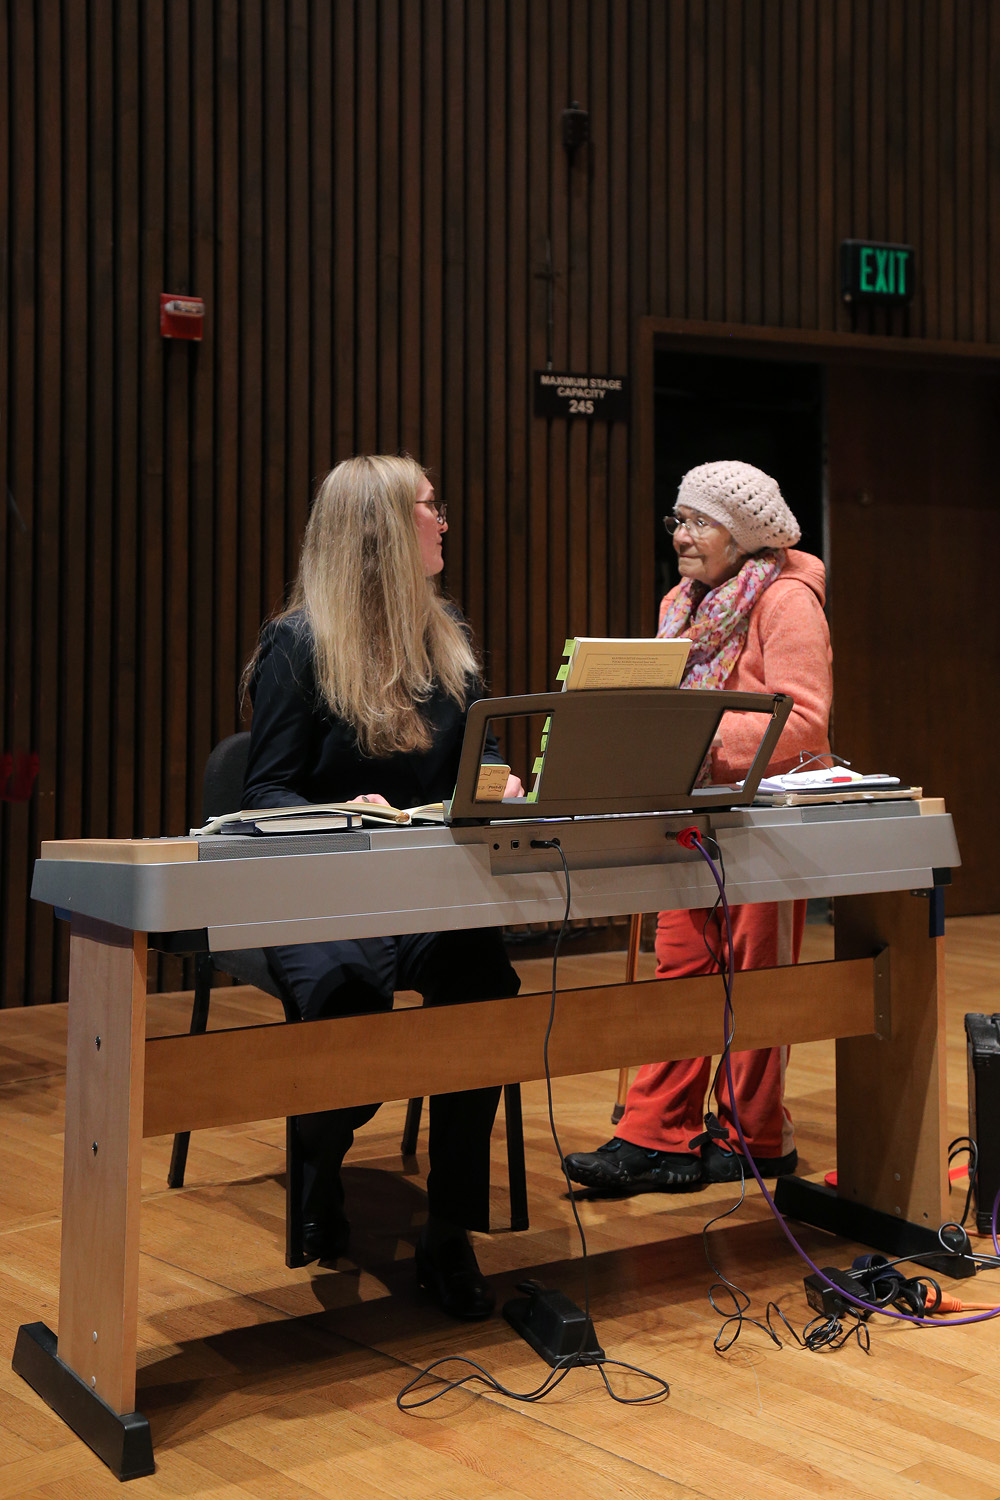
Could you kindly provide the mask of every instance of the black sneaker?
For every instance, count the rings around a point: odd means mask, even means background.
[[[738,1181],[742,1171],[745,1178],[752,1180],[753,1174],[740,1151],[724,1151],[712,1140],[703,1147],[701,1157],[703,1180],[707,1182],[721,1182]],[[794,1172],[799,1162],[795,1148],[781,1157],[755,1157],[754,1162],[762,1178],[775,1178]]]
[[[573,1153],[565,1158],[564,1163],[568,1176],[574,1181],[594,1189],[615,1190],[626,1188],[645,1188],[653,1190],[682,1191],[696,1186],[702,1181],[702,1163],[694,1154],[669,1153],[641,1147],[616,1137],[591,1153]]]

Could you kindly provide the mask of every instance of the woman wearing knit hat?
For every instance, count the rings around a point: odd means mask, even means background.
[[[674,512],[663,520],[672,536],[682,580],[661,602],[658,635],[692,639],[683,686],[792,694],[794,706],[767,772],[773,775],[792,769],[803,756],[827,754],[832,681],[829,632],[824,614],[825,572],[821,560],[793,548],[801,532],[774,479],[744,462],[728,461],[700,464],[682,477]],[[633,1082],[617,1135],[595,1152],[569,1154],[565,1164],[571,1179],[595,1189],[640,1188],[683,1191],[701,1182],[737,1179],[742,1168],[725,1075],[716,1079],[717,1111],[731,1150],[709,1141],[698,1150],[690,1143],[702,1134],[712,1059],[702,1058],[644,1065]],[[794,1171],[797,1161],[790,1117],[782,1099],[787,1047],[732,1054],[736,1106],[748,1146],[762,1176]],[[736,969],[762,968],[798,961],[807,903],[800,901],[731,906]],[[684,977],[718,971],[705,943],[725,959],[725,935],[718,913],[705,931],[705,911],[672,911],[659,914],[656,942],[657,977]],[[712,755],[712,780],[724,783],[744,777],[760,739],[750,715],[725,716]]]

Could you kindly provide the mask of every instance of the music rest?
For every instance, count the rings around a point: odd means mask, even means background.
[[[446,813],[451,825],[508,819],[614,815],[749,806],[793,705],[791,696],[692,689],[596,689],[476,701],[469,710],[454,797]],[[476,785],[489,731],[499,720],[545,715],[547,720],[539,774],[530,797],[488,802],[476,799]],[[767,719],[755,757],[741,787],[695,785],[724,715],[729,712],[757,714]]]

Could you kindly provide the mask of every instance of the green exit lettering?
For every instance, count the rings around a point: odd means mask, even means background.
[[[895,290],[900,295],[906,295],[908,288],[906,284],[906,279],[908,256],[905,251],[893,251],[897,269],[897,284]]]
[[[842,291],[848,302],[854,297],[892,301],[909,300],[913,294],[913,251],[910,246],[846,241],[842,245]]]
[[[882,249],[872,246],[866,246],[861,251],[860,290],[868,293],[905,296],[907,291],[906,276],[908,252],[904,250]]]

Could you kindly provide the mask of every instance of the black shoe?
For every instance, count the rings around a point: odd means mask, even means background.
[[[464,1320],[474,1320],[488,1317],[495,1310],[496,1294],[480,1272],[472,1245],[466,1238],[454,1236],[431,1248],[422,1241],[418,1242],[415,1253],[415,1266],[419,1283],[449,1316]]]
[[[752,1179],[753,1174],[741,1152],[736,1151],[726,1152],[712,1140],[703,1147],[701,1156],[703,1179],[707,1182],[721,1182],[738,1181],[742,1172],[745,1178]],[[794,1172],[798,1162],[797,1152],[794,1148],[788,1153],[776,1158],[762,1157],[752,1158],[762,1178],[774,1178]]]
[[[302,1243],[303,1265],[315,1261],[333,1261],[344,1255],[348,1249],[350,1238],[350,1224],[344,1216],[340,1219],[328,1221],[304,1220],[302,1224]]]
[[[702,1163],[696,1155],[664,1152],[641,1147],[615,1137],[592,1153],[573,1153],[563,1160],[567,1173],[572,1180],[594,1189],[613,1190],[636,1187],[667,1191],[684,1191],[698,1185],[702,1179]]]

